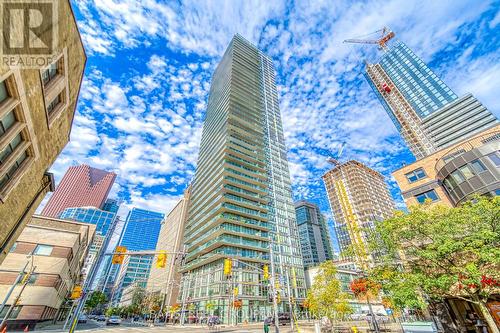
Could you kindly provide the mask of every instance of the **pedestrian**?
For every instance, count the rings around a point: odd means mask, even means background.
[[[269,329],[272,319],[271,321],[271,317],[268,316],[264,321],[264,333],[269,333]]]

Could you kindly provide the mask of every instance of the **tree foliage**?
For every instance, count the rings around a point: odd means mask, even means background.
[[[393,218],[377,224],[370,243],[371,249],[383,254],[382,264],[372,270],[371,277],[382,285],[385,293],[396,307],[402,308],[406,307],[419,308],[424,307],[426,297],[437,300],[452,297],[460,298],[477,304],[484,308],[484,304],[490,295],[499,292],[500,270],[500,197],[477,197],[456,208],[427,204],[410,207],[409,213],[397,212]]]
[[[87,311],[89,311],[98,307],[98,306],[107,302],[107,298],[105,294],[103,292],[99,291],[94,291],[88,298],[85,304],[85,307]]]
[[[320,264],[318,273],[315,278],[310,290],[309,290],[306,302],[308,308],[312,314],[318,317],[322,317],[326,316],[331,321],[344,318],[353,312],[352,308],[349,304],[349,294],[343,291],[342,288],[341,283],[337,277],[337,271],[336,267],[332,261],[327,261]]]

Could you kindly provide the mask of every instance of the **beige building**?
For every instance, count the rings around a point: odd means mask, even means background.
[[[47,171],[69,140],[71,127],[86,61],[86,56],[72,9],[68,0],[54,1],[54,14],[43,12],[44,17],[52,17],[54,30],[53,55],[50,65],[40,68],[8,67],[4,61],[0,62],[0,264],[3,259],[48,191],[53,189],[54,183],[52,177]],[[10,26],[14,29],[25,29],[22,24]],[[21,36],[23,31],[18,31]]]
[[[348,250],[354,250],[357,264],[362,267],[373,260],[373,254],[369,253],[366,247],[367,235],[366,230],[373,227],[375,222],[383,220],[390,217],[395,209],[395,205],[382,175],[374,170],[359,162],[352,160],[337,165],[322,176],[335,222],[335,228],[341,252]],[[354,268],[353,263],[346,262],[346,267]],[[341,254],[345,260],[346,256]]]
[[[80,282],[83,264],[95,232],[95,225],[45,217],[35,215],[21,233],[0,266],[0,300],[4,299],[9,289],[24,266],[28,262],[27,272],[30,270],[31,264],[35,267],[33,275],[29,278],[28,283],[21,295],[19,304],[13,309],[8,324],[9,328],[25,328],[28,324],[32,329],[35,324],[42,322],[49,322],[60,319],[64,316],[66,310],[63,305],[69,296],[75,284]],[[12,305],[20,291],[21,285],[15,287],[7,302],[7,309]]]
[[[500,124],[468,139],[457,143],[393,172],[395,178],[401,190],[403,198],[407,206],[422,203],[426,200],[450,206],[454,206],[464,201],[472,194],[500,195]]]
[[[165,219],[162,224],[156,248],[157,251],[164,250],[169,253],[174,252],[180,252],[183,248],[183,241],[184,229],[186,221],[191,191],[191,186],[186,189],[183,197],[172,210]],[[181,275],[178,271],[179,264],[179,260],[176,261],[176,256],[168,254],[167,259],[166,268],[157,268],[154,260],[147,284],[146,291],[152,293],[158,293],[164,297],[166,306],[170,306],[175,304],[178,296]]]

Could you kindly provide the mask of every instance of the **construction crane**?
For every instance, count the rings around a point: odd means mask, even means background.
[[[367,36],[378,34],[380,37],[377,39],[347,39],[342,42],[347,43],[352,43],[373,44],[377,44],[379,45],[379,49],[386,51],[387,49],[387,42],[393,38],[395,37],[395,33],[392,31],[387,27],[383,27],[383,28],[372,33]]]
[[[340,164],[340,157],[341,157],[346,144],[345,140],[341,145],[338,152],[337,151],[336,158],[332,157],[328,157],[327,160],[330,163],[336,166]]]

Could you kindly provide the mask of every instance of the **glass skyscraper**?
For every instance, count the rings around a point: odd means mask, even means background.
[[[325,219],[318,206],[306,201],[300,201],[295,204],[295,209],[298,227],[303,258],[304,260],[304,266],[315,266],[327,260],[333,260],[333,252],[330,235]]]
[[[164,214],[133,207],[129,212],[118,244],[127,247],[127,252],[140,251],[155,250]],[[133,283],[138,281],[145,286],[150,272],[153,255],[132,255],[126,257],[125,261],[121,266],[119,271],[111,269],[109,274],[117,274],[117,276],[109,276],[105,279],[109,282],[114,280],[114,285],[112,293],[112,300],[113,304],[119,304],[124,288]],[[106,288],[106,282],[103,288]]]
[[[180,298],[189,300],[197,305],[199,310],[208,313],[207,303],[215,304],[215,310],[209,311],[216,313],[227,323],[231,316],[233,321],[250,321],[261,320],[272,311],[268,298],[268,282],[264,281],[262,273],[251,266],[262,267],[267,264],[279,283],[279,291],[282,299],[292,298],[299,299],[305,297],[305,287],[303,265],[292,197],[291,186],[273,65],[271,59],[239,35],[235,35],[213,75],[201,142],[196,173],[193,184],[190,207],[184,237],[188,250],[185,264],[182,268],[183,282]],[[233,265],[231,279],[223,275],[223,258],[231,258]],[[231,297],[242,301],[242,307],[234,312],[229,308]],[[279,305],[283,310],[287,305],[283,302]]]
[[[126,247],[128,251],[154,250],[155,249],[161,227],[161,223],[164,218],[164,214],[137,208],[134,207],[129,211],[122,233],[120,240],[120,245]]]
[[[102,246],[107,246],[114,231],[118,220],[117,213],[119,206],[118,201],[114,199],[106,199],[102,210],[94,207],[72,207],[64,209],[59,215],[59,218],[69,220],[93,224],[96,225],[96,232],[82,271],[85,279],[87,274],[95,263],[100,251],[105,251]],[[103,267],[102,263],[100,267],[95,268],[99,270],[97,274],[101,276]],[[94,285],[97,285],[98,281],[102,277],[97,277],[94,282]],[[111,208],[111,211],[106,210]]]

